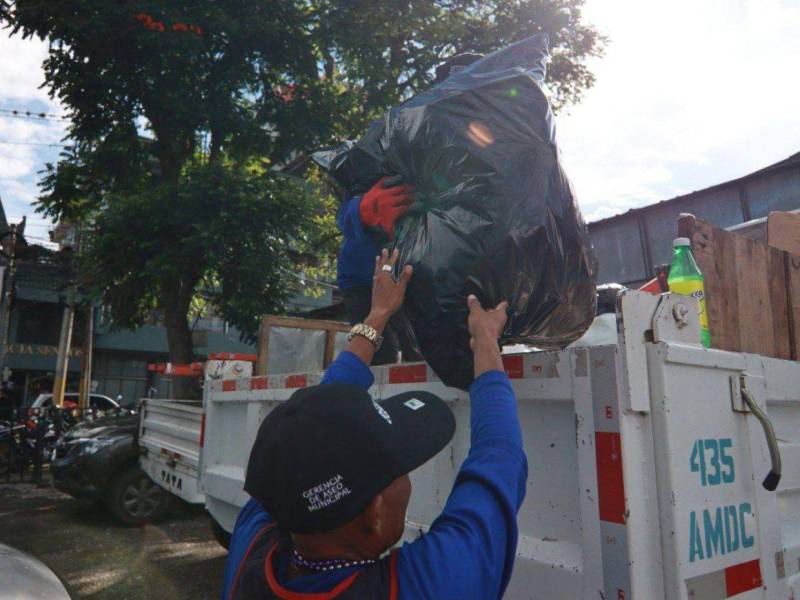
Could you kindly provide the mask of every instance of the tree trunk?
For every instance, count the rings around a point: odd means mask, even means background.
[[[189,267],[183,265],[176,274],[165,275],[161,281],[159,293],[159,304],[163,311],[169,351],[169,359],[172,364],[190,364],[194,359],[191,330],[188,321],[189,308],[199,276]],[[194,130],[190,128],[183,131],[174,129],[174,124],[169,115],[162,113],[155,104],[147,103],[145,107],[145,113],[151,123],[156,139],[155,150],[161,167],[160,182],[171,187],[175,196],[177,192],[181,171],[192,154],[194,146]],[[202,389],[194,377],[172,376],[171,397],[177,399],[195,399],[201,397]]]
[[[210,144],[209,158],[208,159],[210,165],[218,165],[221,159],[222,137],[221,131],[217,128],[212,128]]]
[[[325,47],[323,55],[324,59],[324,70],[325,76],[328,80],[332,81],[334,79],[335,71],[335,60],[332,53],[329,48]]]
[[[190,364],[194,358],[191,332],[187,318],[193,287],[187,291],[185,285],[178,284],[172,289],[165,286],[162,290],[164,317],[169,353],[170,362],[177,364]],[[195,399],[199,397],[199,387],[196,379],[192,377],[172,376],[171,396],[176,399]]]

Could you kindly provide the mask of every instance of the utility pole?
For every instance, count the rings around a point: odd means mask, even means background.
[[[56,407],[60,408],[63,406],[63,402],[68,372],[69,352],[71,344],[74,318],[73,297],[70,289],[67,298],[67,302],[63,314],[58,348],[56,369],[53,388],[53,402]]]
[[[2,253],[9,259],[8,274],[6,284],[3,290],[3,299],[0,317],[0,372],[5,377],[6,369],[5,371],[8,349],[8,338],[11,306],[13,299],[13,292],[15,283],[16,265],[17,224],[11,224],[8,234],[11,238],[10,250],[8,254]]]
[[[87,409],[89,406],[89,394],[91,390],[92,369],[93,336],[94,314],[94,306],[90,300],[86,309],[86,319],[82,349],[81,379],[80,381],[78,409]]]
[[[53,389],[53,405],[62,409],[68,373],[69,360],[74,320],[76,290],[74,283],[71,283],[67,293],[66,303],[63,314],[57,354],[56,367]],[[78,232],[76,230],[72,258],[69,266],[74,266],[75,260],[74,255],[78,252],[80,244]]]

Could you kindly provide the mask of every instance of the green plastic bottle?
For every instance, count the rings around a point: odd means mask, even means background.
[[[689,238],[676,238],[673,242],[673,258],[668,279],[668,284],[670,291],[682,295],[695,297],[698,301],[699,309],[699,319],[701,330],[701,342],[706,347],[710,347],[710,334],[707,315],[703,275],[696,263],[691,251]]]

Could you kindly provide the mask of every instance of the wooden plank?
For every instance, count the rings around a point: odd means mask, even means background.
[[[262,316],[261,325],[259,331],[258,347],[257,354],[257,359],[255,367],[255,376],[263,376],[267,375],[267,363],[269,347],[269,341],[271,324],[270,323],[270,316]]]
[[[715,270],[720,281],[720,290],[712,304],[720,305],[719,314],[715,325],[722,335],[721,345],[716,347],[728,350],[738,350],[740,346],[740,336],[737,322],[740,311],[736,280],[732,275],[736,269],[735,237],[720,229],[714,228],[713,242],[716,248],[716,256],[712,255],[712,260],[715,260]]]
[[[335,349],[335,341],[337,332],[330,329],[326,331],[325,347],[323,363],[323,368],[327,368],[331,363],[333,361]]]
[[[349,331],[351,326],[347,323],[339,321],[327,320],[306,319],[295,317],[290,317],[274,315],[267,316],[262,319],[268,319],[272,327],[284,327],[304,329],[320,330]]]
[[[678,236],[690,238],[692,245],[693,255],[705,279],[706,306],[712,347],[727,350],[737,350],[739,346],[739,334],[735,316],[738,311],[738,297],[734,280],[730,275],[735,272],[735,259],[732,237],[718,234],[722,231],[690,215],[681,215],[678,222]]]
[[[774,347],[774,337],[772,329],[772,313],[769,300],[769,284],[765,275],[768,269],[768,259],[765,246],[737,235],[734,239],[735,270],[732,281],[736,288],[739,306],[739,310],[734,322],[738,328],[739,351],[755,353],[773,357]]]
[[[800,213],[777,212],[773,212],[769,214],[767,221],[767,241],[769,245],[796,255],[800,255]]]
[[[734,239],[735,267],[733,278],[739,304],[739,310],[735,320],[739,335],[739,351],[756,353],[767,356],[775,356],[775,333],[773,329],[772,316],[773,312],[770,299],[769,260],[766,246],[737,235]]]
[[[771,313],[771,329],[773,340],[773,352],[770,356],[788,360],[792,358],[792,350],[789,314],[789,304],[784,257],[786,253],[770,246],[764,246],[766,250],[768,263],[767,272],[769,290],[767,300]]]
[[[783,251],[783,267],[787,298],[787,317],[789,333],[789,352],[791,359],[800,360],[800,213],[778,212],[771,212],[767,220],[767,242],[770,246]]]
[[[784,259],[787,287],[787,299],[789,318],[789,322],[791,353],[791,358],[795,360],[800,360],[800,255],[796,254],[784,253]]]
[[[679,236],[690,238],[695,259],[705,278],[706,302],[710,333],[713,347],[727,350],[756,353],[772,357],[789,359],[797,355],[794,314],[790,310],[790,291],[787,287],[787,267],[783,252],[764,244],[724,230],[704,222],[690,215],[681,215],[678,224]]]

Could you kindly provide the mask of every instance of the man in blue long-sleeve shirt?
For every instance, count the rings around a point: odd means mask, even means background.
[[[396,256],[382,255],[375,268],[372,310],[348,347],[329,368],[321,385],[300,391],[264,419],[251,454],[245,488],[253,497],[240,512],[233,534],[226,566],[223,598],[306,598],[431,600],[501,598],[511,575],[517,543],[516,515],[523,500],[527,469],[514,395],[503,369],[497,341],[506,319],[506,304],[484,311],[474,297],[469,297],[471,343],[475,357],[475,381],[471,389],[471,447],[443,511],[424,536],[381,558],[401,537],[411,490],[408,474],[445,446],[453,434],[453,415],[441,400],[424,392],[410,392],[375,403],[366,392],[374,380],[368,366],[378,338],[390,316],[400,307],[411,270],[406,266],[397,282],[390,276]]]
[[[374,258],[379,252],[376,240],[381,239],[387,241],[393,239],[395,223],[413,203],[413,189],[407,185],[403,185],[397,177],[384,177],[363,195],[347,195],[340,206],[337,215],[337,224],[342,234],[342,244],[337,263],[337,284],[343,296],[346,317],[352,326],[364,320],[371,310],[371,295]],[[406,361],[420,360],[408,323],[401,312],[390,320],[384,333],[384,342],[373,357],[372,364],[379,365],[397,362],[398,350]]]

